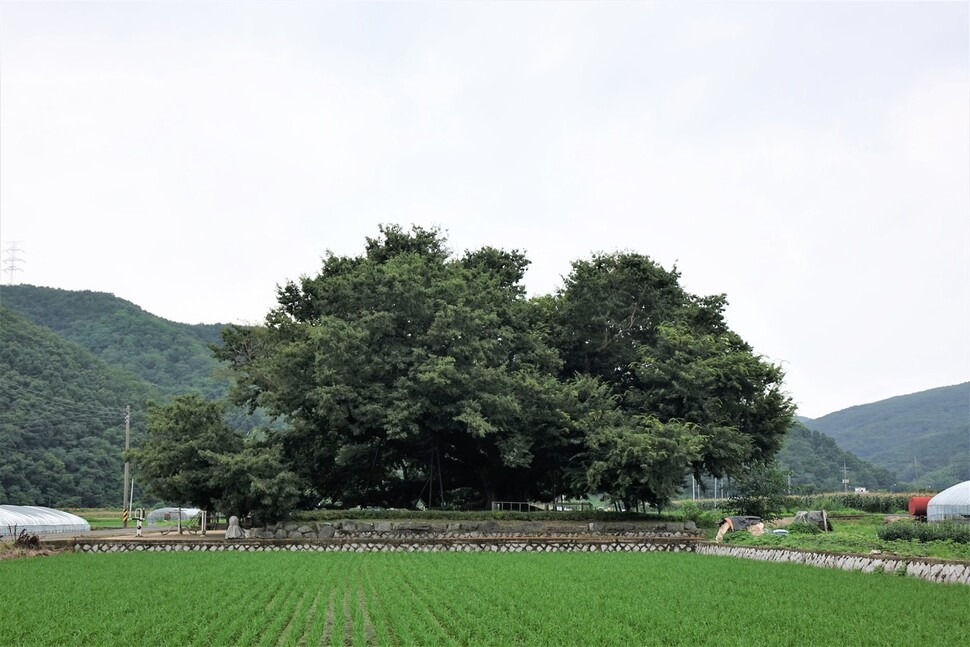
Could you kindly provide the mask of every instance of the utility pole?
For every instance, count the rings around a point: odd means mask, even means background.
[[[914,470],[915,474],[914,479],[914,485],[917,489],[918,492],[919,490],[918,479],[919,478],[918,469],[918,464],[917,459],[914,455]]]
[[[123,527],[128,528],[129,484],[129,464],[127,455],[130,444],[130,405],[126,405],[125,414],[125,453],[124,472],[123,519]]]
[[[844,493],[847,494],[847,484],[848,486],[847,469],[846,464],[844,461],[843,468],[843,477],[842,481],[844,488]]]

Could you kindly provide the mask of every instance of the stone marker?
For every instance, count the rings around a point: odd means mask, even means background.
[[[225,540],[236,539],[241,539],[245,537],[244,531],[240,528],[238,517],[232,515],[229,519],[228,526],[225,535]]]

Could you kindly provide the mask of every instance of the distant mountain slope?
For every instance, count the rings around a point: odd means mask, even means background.
[[[811,429],[825,433],[835,439],[840,446],[858,456],[895,472],[900,480],[924,487],[942,488],[970,478],[970,382],[892,398],[839,411],[804,423]]]
[[[64,338],[79,344],[110,365],[127,371],[155,385],[168,395],[196,390],[209,397],[221,397],[226,392],[227,383],[214,377],[213,372],[218,365],[207,345],[220,342],[221,324],[188,325],[169,321],[148,313],[132,303],[109,294],[89,291],[73,291],[27,285],[0,286],[0,304],[18,312],[35,324],[49,328]]]
[[[133,443],[144,428],[144,402],[160,395],[157,389],[135,376],[110,366],[79,345],[65,340],[47,328],[36,325],[5,306],[0,306],[0,504],[72,506],[116,506],[121,505],[125,406],[132,405]]]
[[[811,430],[796,421],[789,432],[777,457],[777,463],[784,473],[791,473],[793,489],[799,493],[842,491],[843,465],[847,469],[848,488],[864,487],[871,490],[891,488],[897,479],[891,471],[874,465],[842,449],[833,438],[820,432]]]

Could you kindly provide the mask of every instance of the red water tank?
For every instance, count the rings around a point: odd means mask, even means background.
[[[932,497],[923,496],[909,498],[908,510],[910,515],[926,517],[927,513],[927,506]]]

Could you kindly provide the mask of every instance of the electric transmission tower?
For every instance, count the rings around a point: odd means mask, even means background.
[[[18,257],[18,253],[24,251],[18,247],[19,241],[9,241],[4,251],[3,266],[3,271],[7,276],[7,281],[8,285],[14,284],[14,279],[16,272],[21,272],[24,270],[17,264],[24,262],[23,258]]]

